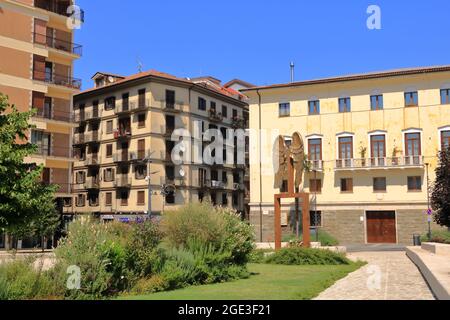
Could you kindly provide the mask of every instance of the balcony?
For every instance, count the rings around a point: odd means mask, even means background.
[[[69,1],[47,0],[37,0],[34,2],[34,6],[38,8],[58,14],[66,17],[70,17],[74,14],[72,12],[68,13],[68,10],[70,6],[70,2]],[[80,10],[79,14],[76,14],[75,18],[79,20],[84,24],[85,18],[84,10],[80,9]]]
[[[33,35],[33,39],[35,44],[43,45],[43,46],[55,49],[61,51],[73,54],[78,56],[82,56],[82,46],[71,42],[42,34],[34,32]]]
[[[65,147],[61,147],[53,146],[51,147],[47,145],[43,144],[34,144],[37,145],[37,149],[34,153],[34,155],[39,156],[48,157],[69,158],[71,158],[71,148]]]
[[[76,145],[84,144],[85,142],[85,140],[84,133],[76,133],[75,135],[74,133],[73,140],[73,144]]]
[[[102,114],[101,110],[95,110],[93,111],[85,112],[84,119],[84,121],[90,122],[94,122],[102,120],[101,119]]]
[[[308,160],[309,167],[310,171],[323,171],[323,161],[321,160]]]
[[[36,108],[38,112],[34,115],[34,119],[35,118],[46,120],[50,120],[66,122],[71,123],[75,120],[74,119],[73,115],[69,112],[67,112],[55,109],[53,111],[49,108],[45,108],[39,109],[41,108]]]
[[[232,127],[235,129],[246,129],[248,127],[248,123],[244,118],[238,117],[233,117],[232,122]]]
[[[119,103],[116,102],[115,108],[114,109],[114,113],[117,115],[121,116],[129,114],[131,111],[131,105],[129,102],[125,102]]]
[[[236,191],[241,191],[245,190],[245,185],[242,183],[233,183],[233,190]]]
[[[85,160],[84,163],[85,166],[99,166],[100,164],[99,158],[98,154],[90,154],[88,155],[87,155]]]
[[[213,122],[222,122],[223,120],[223,115],[219,112],[218,112],[214,109],[210,109],[209,112],[209,120]]]
[[[84,143],[99,143],[99,132],[97,131],[93,131],[84,135]]]
[[[150,159],[151,155],[152,154],[150,150],[137,150],[139,151],[134,151],[130,152],[129,157],[130,161],[142,162],[143,161],[147,159]]]
[[[60,75],[53,73],[42,71],[35,69],[33,71],[33,80],[41,81],[47,83],[55,85],[60,86],[66,87],[71,89],[80,90],[81,88],[81,79],[74,78],[66,75]]]
[[[134,112],[144,111],[151,107],[151,100],[147,100],[145,101],[137,101],[139,102],[134,101],[130,102],[129,105],[129,111]]]
[[[407,156],[405,157],[379,158],[359,159],[340,159],[336,160],[335,169],[336,171],[355,170],[363,170],[386,169],[393,169],[420,168],[424,168],[424,156]]]
[[[172,102],[164,100],[159,101],[159,102],[164,112],[173,113],[178,113],[183,111],[183,107],[184,103],[182,102]]]
[[[118,176],[114,182],[114,187],[119,188],[131,188],[132,182],[132,178],[131,178],[127,175],[118,175]]]
[[[88,190],[95,189],[99,189],[100,187],[100,179],[99,181],[98,177],[91,177],[87,178],[85,183],[84,184],[84,188]]]
[[[226,183],[222,181],[212,180],[211,181],[211,188],[214,189],[225,189],[226,187]]]
[[[114,154],[113,157],[113,161],[116,163],[126,162],[130,161],[129,152],[127,151],[122,151],[124,152],[119,152]]]
[[[131,138],[132,133],[131,132],[131,128],[127,128],[129,129],[117,129],[113,132],[114,134],[114,139],[119,140],[126,140],[130,138]]]

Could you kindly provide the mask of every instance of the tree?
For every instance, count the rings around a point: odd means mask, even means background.
[[[439,165],[436,170],[436,180],[434,184],[432,196],[432,207],[435,212],[434,217],[435,220],[439,225],[449,227],[450,229],[450,146],[442,150],[439,154]]]
[[[40,178],[44,167],[34,164],[24,163],[25,157],[30,156],[37,150],[37,146],[30,143],[27,136],[33,127],[29,124],[29,120],[35,111],[19,112],[15,106],[9,104],[8,97],[0,93],[0,228],[17,236],[40,234],[49,234],[51,230],[56,231],[55,219],[59,217],[55,207],[54,196],[57,186],[43,184]]]

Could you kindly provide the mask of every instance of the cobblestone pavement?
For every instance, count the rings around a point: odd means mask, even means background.
[[[407,256],[405,252],[357,252],[349,253],[348,257],[353,260],[362,260],[368,262],[366,266],[352,273],[345,278],[340,280],[319,295],[315,300],[433,300],[435,299],[426,282],[418,269]]]

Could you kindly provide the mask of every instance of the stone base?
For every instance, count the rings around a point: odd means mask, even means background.
[[[366,217],[366,210],[360,209],[346,209],[343,205],[341,209],[324,209],[318,208],[322,215],[322,224],[321,228],[334,237],[343,245],[350,244],[367,244]],[[396,219],[397,244],[404,245],[413,245],[413,234],[425,234],[428,230],[428,226],[426,213],[426,208],[420,209],[388,209],[382,208],[378,209],[371,207],[369,211],[396,211]],[[261,211],[259,206],[252,206],[250,212],[250,223],[254,226],[256,238],[258,242],[274,242],[274,207],[265,205]],[[283,236],[295,233],[295,211],[293,206],[282,205],[282,215],[285,215],[285,221],[287,224],[282,227]],[[431,228],[438,229],[441,228],[433,223]]]

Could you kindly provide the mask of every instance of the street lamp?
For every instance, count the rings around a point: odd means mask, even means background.
[[[150,165],[152,162],[151,157],[154,152],[151,152],[148,157],[144,158],[144,161],[147,162],[147,175],[145,179],[145,180],[148,184],[148,205],[147,214],[149,219],[151,219],[152,213],[152,191],[151,180],[151,176],[157,173],[158,173],[158,171],[152,172],[150,172]]]
[[[430,204],[430,196],[429,177],[429,169],[430,163],[425,163],[426,167],[426,171],[427,187],[427,209],[428,227],[428,237],[430,242],[431,240],[432,235],[431,232],[431,214],[432,212]]]
[[[316,188],[314,188],[314,219],[316,238],[316,242],[319,242],[319,236],[318,221],[317,202],[317,171],[315,167],[314,168],[313,170],[314,174],[314,179],[316,184]]]

